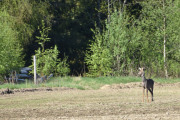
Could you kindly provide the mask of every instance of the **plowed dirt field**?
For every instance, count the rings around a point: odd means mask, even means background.
[[[34,120],[32,119],[41,120],[71,119],[84,120],[119,120],[123,119],[134,120],[158,120],[162,119],[169,120],[180,120],[180,83],[172,84],[155,84],[154,93],[154,101],[150,103],[142,102],[142,87],[140,87],[140,83],[133,84],[117,85],[107,85],[102,87],[98,90],[82,90],[63,88],[44,89],[44,88],[33,90],[28,89],[20,90],[14,90],[14,94],[8,94],[0,95],[0,120],[7,120],[11,119],[16,120],[16,119],[21,120],[21,119]],[[150,93],[149,96],[150,99]]]

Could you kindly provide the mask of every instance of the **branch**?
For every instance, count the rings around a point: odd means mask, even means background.
[[[168,54],[176,50],[180,49],[180,46],[172,50],[167,52],[166,54]]]

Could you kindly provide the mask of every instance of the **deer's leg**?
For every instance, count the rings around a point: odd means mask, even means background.
[[[151,101],[153,101],[153,89],[149,89],[151,88],[147,89],[150,91],[151,95]]]
[[[145,90],[143,86],[143,88],[143,101],[144,103],[144,98]]]
[[[151,92],[152,90],[151,96],[152,94],[152,102],[153,100],[153,86],[152,88]]]
[[[148,97],[148,89],[146,89],[147,98],[147,102],[149,102]]]

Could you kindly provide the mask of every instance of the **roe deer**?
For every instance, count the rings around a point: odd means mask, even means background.
[[[148,90],[149,90],[151,94],[151,99],[152,97],[151,101],[153,101],[153,93],[154,81],[151,79],[146,79],[145,76],[145,71],[144,73],[145,69],[146,68],[139,68],[139,71],[138,76],[139,74],[142,78],[143,90],[143,101],[144,103],[144,99],[145,89],[146,89],[147,98],[147,102],[149,102],[148,97]]]

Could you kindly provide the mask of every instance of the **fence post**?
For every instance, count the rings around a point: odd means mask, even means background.
[[[34,83],[36,86],[37,82],[36,77],[37,79],[36,74],[36,56],[34,54],[33,58],[34,62]]]

